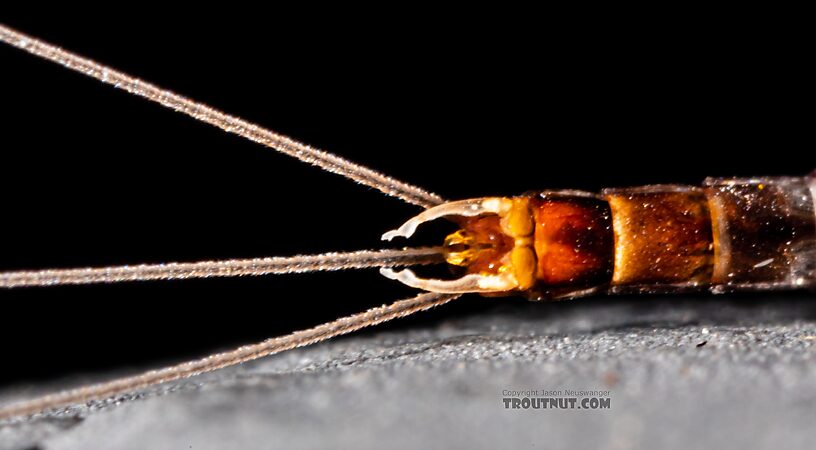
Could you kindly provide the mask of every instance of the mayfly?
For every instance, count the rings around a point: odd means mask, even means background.
[[[323,325],[155,371],[49,395],[0,408],[0,419],[34,414],[79,403],[114,397],[140,388],[200,374],[316,342],[447,303],[463,294],[476,293],[488,296],[524,295],[533,299],[567,299],[603,292],[678,292],[703,289],[715,291],[810,288],[816,284],[816,171],[808,177],[773,177],[742,179],[707,179],[702,186],[662,185],[605,190],[599,194],[576,191],[539,191],[513,197],[487,197],[449,202],[430,192],[301,143],[0,25],[0,40],[25,51],[293,157],[426,209],[398,228],[383,235],[385,240],[410,238],[421,224],[438,219],[450,219],[460,229],[446,237],[439,247],[363,251],[301,256],[112,267],[9,272],[0,274],[0,287],[4,288],[293,273],[376,267],[387,277],[424,291],[415,297],[332,321]],[[462,273],[453,279],[423,278],[405,266],[446,263]]]

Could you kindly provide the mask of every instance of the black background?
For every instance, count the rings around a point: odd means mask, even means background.
[[[453,199],[520,192],[540,188],[594,189],[651,183],[698,183],[708,176],[801,175],[816,167],[812,136],[813,76],[795,28],[770,32],[754,26],[739,31],[711,25],[594,30],[570,26],[552,27],[554,20],[476,22],[463,17],[399,19],[391,16],[356,24],[334,19],[270,14],[255,21],[171,19],[152,15],[52,21],[2,18],[6,24],[215,107]],[[0,268],[6,270],[285,255],[382,247],[379,236],[419,210],[362,187],[7,46],[0,46],[0,96],[2,100]],[[0,343],[3,352],[2,383],[48,379],[85,371],[160,364],[274,336],[408,296],[412,292],[369,271],[341,273],[0,291]],[[390,326],[434,322],[456,314],[481,312],[499,300],[472,297]],[[435,243],[426,233],[419,243]]]

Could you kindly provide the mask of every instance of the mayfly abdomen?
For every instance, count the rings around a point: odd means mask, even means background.
[[[478,292],[491,295],[521,292],[532,298],[570,298],[605,290],[613,292],[675,292],[709,287],[715,292],[744,289],[795,288],[816,285],[816,183],[812,176],[745,179],[707,179],[703,186],[659,185],[604,190],[600,195],[576,191],[555,191],[535,192],[512,198],[486,198],[447,203],[423,213],[385,237],[409,236],[419,223],[450,215],[462,228],[445,240],[449,264],[463,267],[466,275],[456,280],[431,280],[418,278],[410,271],[396,272],[385,270],[386,275],[416,287],[439,292]]]

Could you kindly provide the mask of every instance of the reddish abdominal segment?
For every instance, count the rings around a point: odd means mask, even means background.
[[[536,277],[540,282],[549,285],[564,285],[580,283],[596,283],[608,279],[612,271],[613,242],[611,232],[611,215],[607,203],[593,198],[574,198],[568,199],[550,198],[545,194],[541,194],[536,198],[534,211],[536,224],[535,237],[535,246],[538,262]]]

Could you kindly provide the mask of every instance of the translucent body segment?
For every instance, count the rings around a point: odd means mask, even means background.
[[[712,282],[721,286],[719,290],[743,287],[756,288],[782,286],[796,287],[813,284],[816,277],[816,216],[814,209],[812,178],[797,177],[753,178],[751,179],[706,179],[705,184],[711,210],[714,230],[716,259]]]
[[[802,252],[802,253],[798,258],[801,266],[809,266],[810,270],[803,269],[803,272],[810,274],[806,276],[806,283],[812,288],[816,288],[816,244],[813,244],[809,251]],[[814,222],[816,222],[816,170],[814,170],[806,177],[814,207]]]
[[[704,190],[688,186],[666,185],[655,185],[643,187],[605,190],[604,194],[611,208],[615,243],[615,258],[612,285],[655,285],[693,286],[710,282],[713,264],[713,242],[709,209]]]
[[[814,205],[814,210],[816,210],[816,170],[814,170],[807,178],[811,195]]]

